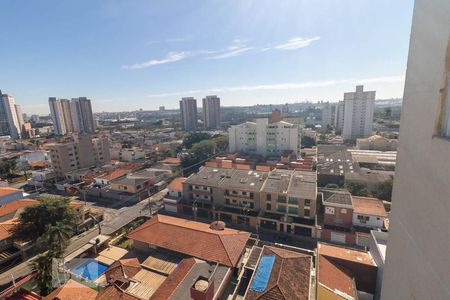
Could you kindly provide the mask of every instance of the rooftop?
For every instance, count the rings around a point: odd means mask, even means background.
[[[350,193],[346,190],[328,189],[320,189],[323,194],[323,204],[326,205],[341,205],[352,206],[352,197]]]
[[[4,204],[5,205],[0,205],[0,217],[8,215],[28,206],[35,205],[39,203],[39,201],[32,199],[20,199]]]
[[[323,255],[327,257],[335,258],[339,259],[367,265],[371,266],[375,266],[375,263],[369,253],[365,251],[336,246],[329,244],[322,243],[318,243],[318,254]]]
[[[98,292],[86,286],[71,279],[62,286],[52,292],[48,296],[44,297],[44,300],[51,300],[55,299],[62,300],[85,300],[96,299]]]
[[[270,246],[264,246],[255,271],[252,276],[244,299],[265,299],[269,300],[274,299],[310,299],[311,272],[312,262],[312,257],[301,253]],[[265,266],[261,263],[263,257],[269,258],[273,260],[272,266],[268,268],[269,276],[267,277],[267,272],[261,272]]]
[[[185,182],[189,184],[193,184],[213,186],[217,186],[222,179],[227,177],[228,175],[230,178],[234,171],[233,169],[214,168],[210,167],[201,167],[197,173],[193,174],[187,178]]]
[[[183,189],[182,183],[186,181],[187,178],[185,177],[177,177],[179,178],[175,178],[168,186],[168,189],[171,190],[173,190],[182,191]]]
[[[250,233],[227,228],[223,230],[217,230],[211,229],[209,224],[202,223],[178,218],[162,215],[157,215],[127,235],[129,238],[187,255],[219,263],[228,266],[235,266],[239,260],[241,255],[250,236]]]
[[[262,191],[267,193],[282,194],[287,193],[288,190],[291,177],[294,171],[290,170],[276,169],[269,173],[268,178],[265,183],[262,189]]]
[[[355,284],[352,273],[347,269],[337,263],[331,261],[323,255],[319,255],[318,259],[317,276],[317,284],[322,285],[337,294],[344,296],[348,299],[357,299],[357,292]]]
[[[368,215],[378,216],[383,217],[387,217],[388,215],[386,211],[384,206],[383,201],[375,198],[360,197],[352,196],[352,201],[353,205],[354,213]]]
[[[264,181],[267,177],[268,173],[261,171],[244,170],[238,169],[234,169],[230,176],[226,176],[220,181],[219,186],[229,189],[235,189],[247,191],[259,191],[263,185]]]
[[[18,189],[11,187],[0,187],[0,197],[15,193],[19,192],[23,192],[19,189]]]

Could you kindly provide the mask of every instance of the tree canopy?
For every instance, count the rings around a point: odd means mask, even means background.
[[[70,201],[68,198],[58,197],[53,198],[51,197],[42,197],[38,199],[41,202],[37,205],[26,207],[19,217],[19,222],[15,229],[15,236],[20,239],[36,241],[44,236],[48,231],[51,226],[57,226],[60,224],[64,224],[74,229],[76,222],[76,215],[73,209],[69,206]]]
[[[190,149],[192,148],[194,144],[198,143],[204,140],[210,139],[211,137],[211,135],[207,133],[198,132],[194,132],[189,134],[183,138],[183,145],[186,149]]]

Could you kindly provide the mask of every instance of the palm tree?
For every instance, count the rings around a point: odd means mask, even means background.
[[[45,246],[51,254],[50,255],[56,258],[62,257],[69,243],[70,238],[72,234],[72,228],[68,225],[58,221],[55,225],[49,225],[43,239]]]
[[[49,252],[45,252],[47,253],[39,254],[31,263],[31,268],[35,274],[37,283],[40,290],[41,295],[45,295],[49,294],[53,286],[52,283],[52,269],[53,259]]]

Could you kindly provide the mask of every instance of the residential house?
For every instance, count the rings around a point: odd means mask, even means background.
[[[183,182],[187,179],[184,177],[180,177],[175,179],[168,185],[168,190],[167,194],[163,197],[164,209],[165,211],[173,213],[177,213],[179,208],[178,207],[183,197]]]

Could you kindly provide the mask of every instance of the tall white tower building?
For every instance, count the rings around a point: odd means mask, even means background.
[[[356,91],[344,93],[344,122],[342,135],[346,138],[366,137],[370,136],[372,132],[374,107],[375,91],[364,91],[364,86],[361,85],[356,87]]]
[[[219,129],[220,127],[220,98],[214,95],[215,96],[206,96],[202,101],[203,115],[206,129]]]
[[[21,135],[21,126],[16,109],[14,98],[10,95],[4,94],[0,90],[0,135],[9,135],[15,139],[19,138]],[[23,123],[23,119],[21,118],[21,119]]]
[[[195,98],[191,97],[183,97],[179,103],[180,104],[180,108],[182,123],[183,130],[190,131],[197,130],[197,101]]]

